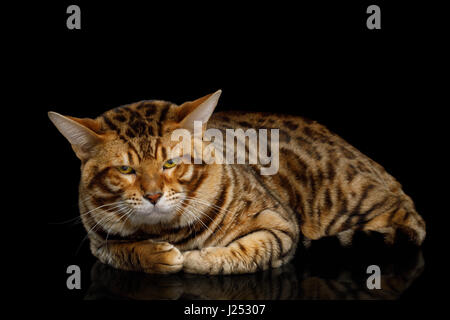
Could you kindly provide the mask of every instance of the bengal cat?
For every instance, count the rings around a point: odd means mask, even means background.
[[[172,273],[180,271],[202,274],[239,274],[279,267],[292,259],[300,239],[307,245],[311,241],[327,236],[337,236],[343,245],[350,245],[354,230],[375,231],[384,234],[386,242],[393,243],[396,230],[404,231],[415,244],[420,245],[425,237],[425,222],[417,212],[411,199],[402,190],[400,184],[379,165],[318,123],[295,116],[262,113],[224,112],[213,113],[221,93],[220,89],[215,93],[179,106],[165,101],[143,101],[109,110],[96,119],[68,117],[49,111],[50,119],[71,144],[76,155],[81,161],[81,179],[79,187],[79,204],[82,221],[88,233],[92,254],[101,261],[119,269],[158,273]],[[170,150],[178,143],[170,138],[173,130],[183,128],[193,131],[194,121],[201,121],[202,129],[255,128],[279,129],[279,171],[273,175],[260,175],[261,164],[223,164],[189,163],[170,158]]]

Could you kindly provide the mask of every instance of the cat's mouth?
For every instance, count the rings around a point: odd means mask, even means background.
[[[136,224],[152,224],[170,221],[174,215],[174,210],[166,205],[158,203],[154,205],[150,203],[146,203],[146,204],[138,206],[133,208],[132,214],[130,220]]]
[[[172,211],[157,205],[151,205],[151,207],[149,209],[148,207],[142,208],[138,208],[133,210],[134,213],[138,215],[144,216],[155,215],[163,215],[168,214]]]

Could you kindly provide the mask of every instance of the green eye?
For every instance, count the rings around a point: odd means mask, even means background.
[[[176,166],[176,162],[171,159],[169,160],[168,160],[163,164],[163,168],[166,169],[172,168]]]
[[[129,166],[120,166],[116,168],[118,169],[117,170],[123,174],[131,174],[135,173],[135,172],[133,168]]]

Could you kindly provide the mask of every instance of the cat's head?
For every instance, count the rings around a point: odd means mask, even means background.
[[[221,90],[191,102],[187,102],[179,106],[165,101],[144,101],[110,110],[95,119],[69,117],[53,112],[49,112],[50,119],[71,144],[76,155],[81,160],[80,207],[83,219],[97,224],[114,233],[129,234],[141,225],[167,224],[180,227],[192,223],[198,210],[208,202],[207,195],[218,186],[204,184],[214,175],[210,165],[189,163],[181,161],[180,154],[173,154],[174,147],[180,142],[172,141],[171,135],[175,129],[185,129],[192,133],[195,121],[201,121],[204,129],[218,101]],[[193,155],[182,155],[189,158]]]

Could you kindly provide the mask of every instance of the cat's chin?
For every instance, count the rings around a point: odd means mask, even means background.
[[[172,220],[174,216],[172,212],[168,210],[161,209],[156,207],[151,208],[153,209],[141,210],[135,210],[130,218],[130,222],[136,226],[143,225],[148,225],[164,223],[168,223]]]

